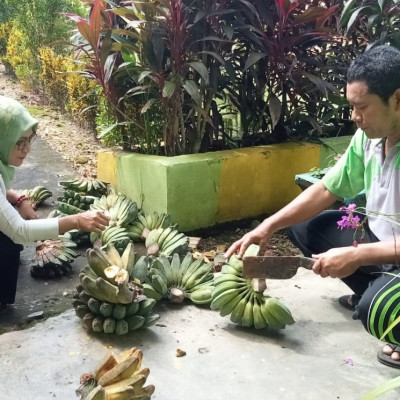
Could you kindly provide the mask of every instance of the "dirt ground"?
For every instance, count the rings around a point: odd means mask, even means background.
[[[96,178],[97,152],[104,147],[100,141],[96,139],[94,132],[80,125],[74,121],[66,114],[62,114],[57,108],[52,106],[39,94],[30,93],[24,90],[15,78],[5,74],[4,66],[0,63],[0,94],[14,98],[27,106],[32,115],[39,120],[38,135],[43,139],[71,165],[79,176]],[[206,251],[214,249],[218,246],[223,246],[227,247],[246,233],[256,224],[257,220],[247,220],[234,222],[190,233],[191,234],[202,238],[198,246],[200,251]],[[291,244],[284,232],[278,232],[273,237],[268,246],[271,253],[278,255],[295,255],[300,252]]]

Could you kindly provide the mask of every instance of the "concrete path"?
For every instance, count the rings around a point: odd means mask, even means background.
[[[335,299],[346,289],[338,282],[331,279],[322,280],[305,269],[290,281],[275,281],[270,286],[269,293],[280,297],[292,311],[297,323],[279,332],[257,331],[237,327],[216,312],[189,305],[178,308],[165,305],[159,307],[161,318],[157,325],[120,337],[102,334],[87,334],[73,310],[68,311],[26,330],[3,334],[0,338],[0,364],[1,398],[16,400],[74,399],[81,374],[92,371],[110,346],[119,351],[135,346],[144,351],[143,365],[151,369],[147,382],[156,385],[156,390],[152,398],[158,400],[238,400],[258,398],[272,400],[356,400],[380,383],[397,376],[399,372],[377,363],[376,353],[380,346],[379,342],[365,333],[359,322],[351,320],[351,313],[338,307]],[[384,399],[399,399],[399,391],[386,394]],[[186,356],[178,358],[175,353],[178,348],[187,352]]]
[[[87,334],[71,307],[71,299],[77,280],[77,272],[85,262],[84,256],[74,262],[74,272],[71,276],[56,280],[45,281],[31,278],[29,272],[32,247],[27,246],[24,251],[20,274],[17,301],[13,311],[0,316],[0,328],[2,332],[12,329],[32,312],[42,310],[46,314],[63,311],[60,315],[38,322],[28,329],[5,333],[0,336],[0,399],[15,400],[72,400],[77,398],[75,391],[79,386],[80,374],[92,371],[110,346],[118,351],[137,346],[144,352],[143,365],[151,369],[148,383],[157,386],[152,398],[156,400],[238,400],[258,398],[269,400],[356,400],[379,384],[399,375],[399,371],[380,365],[375,356],[382,344],[365,332],[359,321],[352,321],[350,312],[340,308],[337,303],[337,297],[347,292],[346,286],[336,279],[322,279],[303,269],[291,280],[269,282],[268,294],[279,297],[292,310],[296,323],[279,332],[272,332],[268,330],[256,331],[238,327],[216,312],[190,305],[179,307],[161,304],[158,309],[161,317],[157,325],[120,337],[102,334]],[[24,188],[44,184],[54,191],[55,197],[60,190],[57,186],[58,179],[75,176],[66,163],[51,151],[45,142],[39,140],[27,163],[17,172],[17,187]],[[400,391],[393,391],[381,397],[385,400],[399,399]],[[178,358],[175,351],[179,348],[187,352],[186,356]]]

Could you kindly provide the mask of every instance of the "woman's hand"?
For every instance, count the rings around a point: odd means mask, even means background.
[[[22,201],[20,205],[18,206],[17,210],[23,219],[27,220],[37,219],[39,217],[29,201],[27,199],[23,201]]]
[[[93,232],[100,233],[109,225],[110,218],[103,213],[99,211],[90,210],[76,215],[76,227],[81,230],[89,232]]]
[[[343,278],[348,276],[355,272],[360,267],[357,255],[357,248],[352,246],[347,247],[335,248],[329,250],[326,252],[315,255],[313,253],[312,258],[317,260],[312,268],[314,272],[322,277]]]
[[[62,234],[73,229],[77,229],[88,232],[92,232],[101,233],[109,224],[110,218],[106,216],[103,212],[98,211],[90,210],[81,213],[58,218],[59,224],[59,233]]]

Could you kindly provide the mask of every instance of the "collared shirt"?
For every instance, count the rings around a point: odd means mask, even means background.
[[[0,175],[0,231],[7,236],[17,244],[25,244],[39,240],[52,239],[57,238],[59,233],[58,218],[49,218],[33,220],[24,220],[17,211],[8,201],[6,197],[6,190],[3,180]]]
[[[385,158],[384,153],[385,139],[368,139],[362,130],[358,129],[354,135],[346,151],[336,164],[328,172],[322,180],[327,190],[338,197],[347,198],[355,197],[360,191],[365,190],[366,198],[366,212],[368,216],[368,223],[371,230],[380,240],[388,240],[400,235],[400,142],[390,148]]]

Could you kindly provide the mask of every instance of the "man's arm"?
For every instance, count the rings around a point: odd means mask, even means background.
[[[333,204],[338,198],[327,190],[320,181],[305,190],[292,201],[278,212],[264,220],[258,227],[246,234],[239,240],[233,243],[224,256],[228,258],[234,253],[238,254],[240,259],[249,245],[253,243],[262,246],[268,242],[274,232],[294,224],[305,221],[315,216]]]
[[[313,271],[322,277],[343,278],[350,275],[362,266],[369,265],[396,264],[400,264],[400,237],[396,237],[391,240],[382,241],[371,243],[358,244],[357,247],[351,246],[331,249],[323,253],[311,256],[317,260],[313,267]]]

